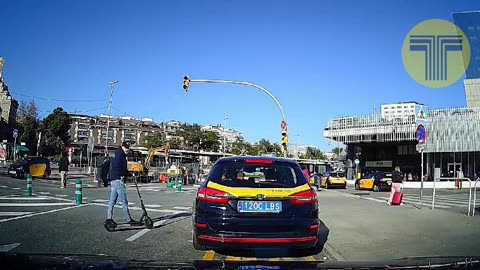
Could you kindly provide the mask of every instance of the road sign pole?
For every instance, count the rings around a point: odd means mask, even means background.
[[[421,180],[420,198],[420,209],[422,208],[423,202],[423,197],[424,179],[423,175],[424,167],[424,152],[422,148],[421,153],[421,176],[420,174]]]

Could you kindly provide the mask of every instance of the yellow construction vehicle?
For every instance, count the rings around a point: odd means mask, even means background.
[[[149,182],[151,177],[148,175],[148,171],[150,167],[150,163],[154,155],[159,152],[164,152],[164,155],[166,164],[168,164],[168,157],[170,149],[170,147],[168,143],[167,145],[150,149],[143,163],[139,162],[129,161],[127,164],[128,171],[130,175],[134,174],[139,177],[139,181],[144,182],[144,181]]]

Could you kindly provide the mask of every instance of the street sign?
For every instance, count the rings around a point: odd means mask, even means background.
[[[360,161],[359,159],[355,159],[354,163],[357,165],[361,162]]]
[[[418,144],[416,145],[416,149],[419,153],[420,152],[424,151],[425,147],[425,144],[423,143]]]
[[[15,138],[15,140],[18,136],[18,131],[16,128],[13,132],[13,138]]]
[[[418,126],[416,132],[416,136],[418,143],[422,144],[425,143],[426,136],[426,132],[425,127],[421,124],[419,125]]]
[[[280,125],[281,129],[282,132],[286,132],[287,130],[287,123],[284,119],[283,121],[282,119],[281,126]]]

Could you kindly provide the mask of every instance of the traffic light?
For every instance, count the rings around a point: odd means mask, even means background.
[[[185,92],[189,92],[188,91],[190,80],[191,79],[187,76],[184,76],[183,88]]]
[[[287,150],[288,140],[288,136],[287,132],[282,132],[282,150],[285,151]]]

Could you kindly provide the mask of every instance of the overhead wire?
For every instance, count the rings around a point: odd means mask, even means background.
[[[35,99],[43,100],[48,101],[67,102],[97,102],[106,101],[109,99],[77,99],[79,100],[71,99],[64,99],[48,98],[22,94],[10,91],[12,95],[15,95],[27,97]]]

